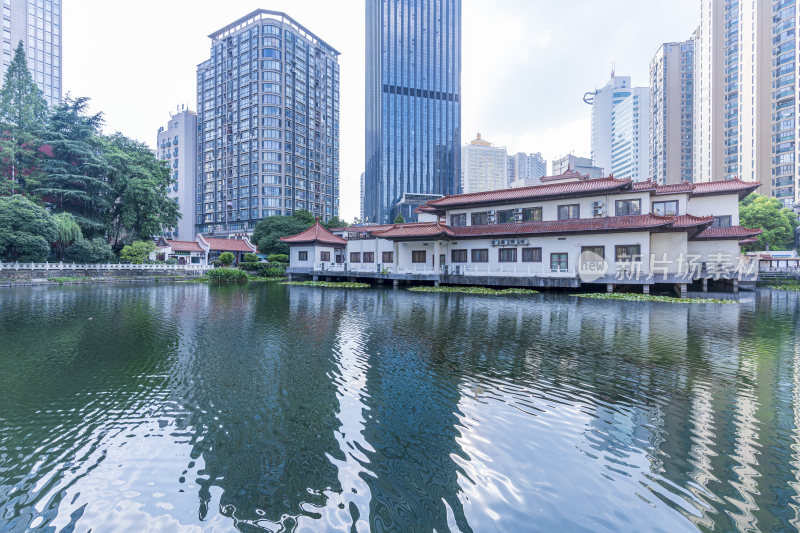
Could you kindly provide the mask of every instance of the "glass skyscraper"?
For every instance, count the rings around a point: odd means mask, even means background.
[[[461,0],[366,0],[366,79],[364,217],[366,222],[389,223],[402,210],[403,196],[453,194],[459,192],[460,174],[461,117],[460,86],[461,56]]]
[[[231,235],[251,234],[258,220],[272,215],[289,215],[298,210],[307,210],[324,222],[339,214],[339,52],[284,13],[259,9],[211,34],[211,58],[197,67],[197,144],[196,223],[198,232]]]

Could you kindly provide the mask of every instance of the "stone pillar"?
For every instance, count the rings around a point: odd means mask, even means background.
[[[614,291],[615,285],[613,284],[607,284],[607,293],[613,293]]]
[[[312,279],[315,283],[316,282],[319,280],[319,276],[316,274],[315,273],[312,277]]]
[[[650,294],[650,286],[649,284],[645,284],[644,286],[643,284],[643,294]]]
[[[292,275],[290,272],[288,275],[288,281],[290,281],[291,283],[292,279]]]
[[[739,292],[739,281],[738,279],[734,279],[732,280],[733,284],[733,293],[736,294]]]
[[[399,284],[399,279],[394,279],[393,282],[393,288],[396,289],[398,288]]]
[[[702,283],[702,291],[703,293],[707,293],[708,291],[708,280],[707,278],[703,278]]]
[[[679,284],[678,283],[679,297],[684,298],[686,297],[687,291],[687,284],[683,283]]]
[[[329,282],[333,279],[329,276],[326,276],[325,280],[328,282]]]
[[[440,286],[440,282],[439,281],[435,281],[434,283],[434,287],[438,287]]]

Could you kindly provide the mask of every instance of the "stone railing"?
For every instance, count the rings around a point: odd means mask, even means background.
[[[6,270],[21,271],[33,271],[37,270],[50,271],[85,270],[108,271],[163,271],[167,270],[183,272],[190,271],[205,271],[214,268],[210,265],[196,264],[138,264],[116,263],[80,264],[72,263],[21,263],[17,262],[13,263],[8,263],[0,262],[0,271]]]

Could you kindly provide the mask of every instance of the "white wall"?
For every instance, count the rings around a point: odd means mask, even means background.
[[[679,272],[681,257],[684,262],[688,253],[687,233],[683,232],[667,232],[665,233],[653,233],[650,238],[651,243],[650,248],[654,258],[656,268],[653,269],[655,274],[657,275],[665,271],[665,267],[667,273],[675,273]]]
[[[700,255],[699,262],[704,262],[709,261],[714,262],[718,262],[718,254],[722,254],[726,258],[730,258],[733,262],[737,261],[740,255],[740,248],[737,240],[714,240],[710,241],[688,241],[688,255]]]
[[[690,197],[688,204],[688,213],[695,216],[720,216],[731,215],[732,219],[732,225],[739,225],[739,205],[738,194],[731,194],[727,195],[716,195],[710,196]]]

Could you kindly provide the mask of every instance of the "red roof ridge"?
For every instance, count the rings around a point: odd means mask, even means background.
[[[321,225],[318,218],[313,225],[307,229],[295,235],[287,237],[281,237],[279,241],[289,243],[314,243],[319,242],[325,244],[343,245],[347,243],[347,240],[332,233]]]

